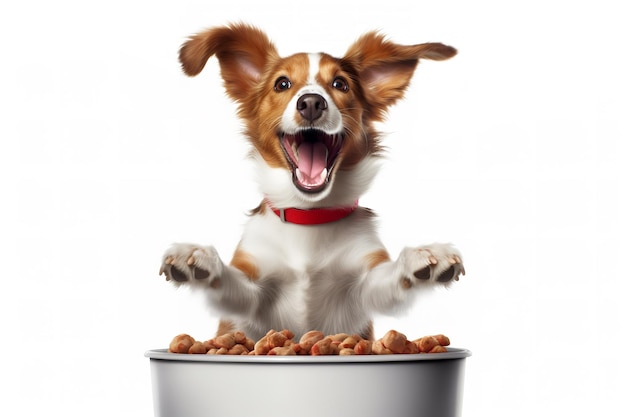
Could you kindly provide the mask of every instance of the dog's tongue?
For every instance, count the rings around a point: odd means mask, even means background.
[[[325,179],[326,174],[322,174],[327,167],[327,162],[328,150],[325,144],[318,142],[302,142],[298,148],[298,168],[303,178],[304,182],[310,185],[316,185],[323,182]]]

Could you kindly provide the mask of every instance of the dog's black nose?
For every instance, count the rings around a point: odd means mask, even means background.
[[[307,120],[311,122],[321,117],[323,113],[323,111],[327,109],[328,105],[325,99],[321,95],[317,94],[304,94],[298,99],[297,104],[297,109],[303,117]]]

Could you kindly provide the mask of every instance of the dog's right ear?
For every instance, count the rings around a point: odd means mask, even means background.
[[[252,89],[259,80],[269,59],[279,58],[276,49],[264,32],[252,26],[244,24],[235,24],[228,26],[213,28],[192,36],[182,46],[179,52],[179,58],[184,72],[191,77],[200,73],[211,56],[215,55],[219,61],[222,76],[226,90],[231,97],[236,100],[243,100],[249,97]]]
[[[439,43],[426,43],[411,45],[402,45],[393,43],[377,32],[369,32],[356,41],[348,50],[343,60],[356,70],[364,88],[363,92],[369,107],[368,115],[373,120],[382,120],[386,110],[404,95],[419,61],[425,59],[440,61],[453,57],[457,52],[455,48]]]

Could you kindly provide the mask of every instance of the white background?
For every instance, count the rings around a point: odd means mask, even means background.
[[[161,253],[173,241],[213,243],[227,261],[237,243],[248,210],[261,200],[245,158],[246,147],[232,104],[224,96],[215,61],[195,80],[181,75],[176,52],[187,35],[206,27],[242,20],[264,28],[284,55],[300,51],[324,51],[340,56],[354,39],[367,30],[380,29],[398,43],[445,42],[460,49],[453,61],[421,63],[405,100],[394,108],[385,127],[389,158],[373,189],[360,201],[379,212],[382,236],[394,256],[406,245],[452,240],[463,251],[468,275],[449,291],[427,293],[405,317],[378,320],[378,334],[393,327],[415,337],[434,332],[449,334],[455,346],[470,348],[465,381],[465,417],[589,414],[614,416],[624,392],[625,359],[619,341],[623,336],[626,181],[622,167],[626,157],[626,94],[623,13],[614,1],[414,1],[398,0],[346,2],[225,1],[62,1],[4,2],[0,8],[0,149],[2,285],[0,291],[1,404],[15,415],[60,414],[71,416],[152,416],[149,364],[143,351],[164,346],[180,331],[208,339],[215,331],[215,320],[198,295],[172,289],[158,274]]]

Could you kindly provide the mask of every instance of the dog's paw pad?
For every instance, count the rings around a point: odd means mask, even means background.
[[[451,281],[454,277],[456,281],[457,279],[458,281],[458,275],[455,271],[454,267],[450,267],[439,275],[437,279],[438,283],[439,282],[445,283]]]
[[[199,280],[204,280],[208,279],[211,275],[209,271],[197,267],[193,269],[193,273],[194,279]]]
[[[429,266],[427,266],[423,268],[418,270],[413,273],[414,277],[418,279],[419,280],[429,280],[431,277],[432,272],[432,268]]]
[[[189,280],[188,276],[184,271],[180,270],[174,266],[173,265],[169,268],[169,272],[168,276],[172,279],[177,282],[184,282]]]

